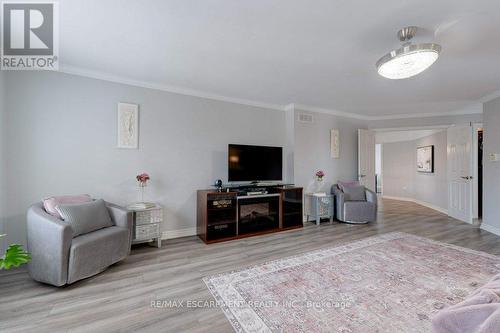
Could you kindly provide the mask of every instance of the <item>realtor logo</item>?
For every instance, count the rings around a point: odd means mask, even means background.
[[[5,1],[1,3],[2,32],[1,49],[1,64],[0,68],[4,70],[58,70],[58,3],[54,2],[19,2]]]

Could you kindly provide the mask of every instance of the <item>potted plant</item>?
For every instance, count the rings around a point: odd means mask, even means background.
[[[151,208],[155,206],[155,204],[150,202],[145,202],[144,197],[144,195],[145,189],[150,179],[150,177],[148,173],[142,172],[144,173],[138,174],[136,177],[136,181],[137,179],[139,185],[141,196],[141,201],[136,203],[130,204],[127,208],[134,210],[141,210]]]
[[[318,193],[321,192],[323,185],[323,178],[325,175],[324,171],[320,170],[318,170],[315,174],[315,186],[314,193]]]
[[[4,269],[8,270],[12,267],[19,267],[20,265],[28,263],[31,259],[30,255],[23,249],[21,245],[17,244],[10,244],[4,254],[0,259],[0,270]],[[3,233],[0,237],[1,238],[5,236]]]
[[[147,185],[147,183],[150,179],[150,176],[146,173],[144,172],[136,176],[137,181],[139,182],[139,186],[141,189],[141,202],[144,203],[144,190]]]
[[[315,174],[317,182],[318,181],[322,181],[324,176],[325,176],[325,175],[324,171],[320,170],[318,170]]]

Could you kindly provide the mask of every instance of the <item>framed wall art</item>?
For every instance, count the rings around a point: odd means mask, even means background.
[[[331,158],[333,158],[338,159],[340,155],[340,139],[339,130],[337,129],[331,129],[330,134],[331,143],[330,141],[331,149]]]
[[[428,173],[433,173],[434,171],[434,147],[435,146],[431,145],[430,146],[418,147],[417,150],[417,172]]]
[[[137,104],[123,103],[118,103],[117,124],[118,131],[117,132],[117,148],[134,149],[138,149],[138,127],[139,123],[138,119],[139,117]]]

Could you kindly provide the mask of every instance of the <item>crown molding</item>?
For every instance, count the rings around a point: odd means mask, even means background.
[[[481,103],[485,103],[500,97],[500,90],[497,90],[490,94],[483,97],[479,100]]]
[[[137,80],[98,71],[93,71],[73,66],[65,65],[61,64],[59,68],[59,72],[79,76],[127,85],[144,88],[163,91],[178,94],[195,97],[213,100],[226,102],[248,106],[283,111],[284,111],[286,106],[250,100],[237,98],[196,90],[150,82]]]
[[[373,117],[361,115],[356,113],[347,112],[336,110],[317,107],[300,104],[293,104],[295,109],[297,109],[308,112],[313,112],[320,113],[329,114],[337,116],[350,118],[364,120],[371,120]]]
[[[387,115],[377,116],[368,117],[368,120],[382,120],[403,119],[417,118],[440,117],[447,116],[464,115],[479,114],[483,113],[482,105],[480,102],[476,102],[467,107],[458,110],[445,112],[428,113],[410,114]]]
[[[75,66],[60,64],[58,71],[67,74],[85,77],[105,81],[132,86],[168,92],[183,95],[225,102],[248,106],[281,111],[290,111],[298,109],[304,111],[328,114],[347,118],[370,121],[434,117],[475,114],[482,113],[482,103],[493,99],[500,96],[500,90],[493,93],[481,99],[469,107],[451,112],[431,113],[407,114],[384,115],[378,116],[367,116],[356,113],[293,103],[283,105],[226,96],[203,91],[145,81],[137,80],[100,71],[89,70]]]
[[[294,104],[295,108],[305,111],[323,113],[330,114],[338,116],[370,121],[383,120],[405,119],[416,118],[438,117],[459,115],[480,114],[483,112],[482,108],[482,104],[478,102],[470,105],[471,106],[461,109],[447,112],[431,113],[405,114],[388,115],[374,116],[368,116],[352,113],[342,111],[334,110],[323,108],[319,108],[310,106],[298,104]]]
[[[295,104],[291,103],[287,105],[284,108],[284,110],[288,112],[292,112],[294,111],[296,107],[295,108]]]
[[[368,128],[371,130],[375,132],[380,132],[380,133],[384,132],[403,131],[424,130],[444,130],[454,125],[450,124],[448,125],[440,125],[420,126],[399,127],[378,128]]]

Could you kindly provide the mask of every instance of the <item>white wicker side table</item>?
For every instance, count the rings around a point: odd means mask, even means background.
[[[330,222],[333,222],[334,214],[333,203],[334,199],[333,195],[329,194],[321,193],[305,193],[305,213],[307,221],[309,221],[309,217],[314,217],[316,221],[316,225],[320,225],[321,218],[329,218]]]
[[[133,244],[149,242],[154,241],[159,249],[161,246],[161,224],[163,220],[163,210],[161,206],[155,203],[155,206],[150,208],[144,209],[128,209],[133,212],[133,238],[132,240]]]

